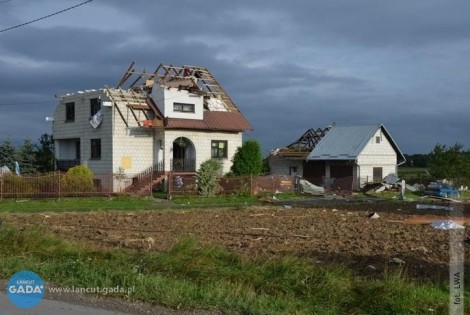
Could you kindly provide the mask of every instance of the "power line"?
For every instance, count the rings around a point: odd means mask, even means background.
[[[0,30],[0,33],[15,29],[20,27],[34,23],[48,18],[65,12],[73,9],[91,2],[94,0],[88,0],[86,1],[73,6],[56,12],[42,17],[38,18],[34,20],[17,25],[7,28]],[[6,1],[10,1],[12,0],[8,0]]]

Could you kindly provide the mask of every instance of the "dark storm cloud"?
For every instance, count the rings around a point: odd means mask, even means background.
[[[291,143],[307,129],[321,127],[334,122],[338,124],[385,123],[399,145],[407,153],[430,151],[436,142],[447,143],[461,142],[470,147],[468,116],[469,83],[470,21],[467,16],[470,2],[462,0],[377,1],[373,0],[299,1],[219,1],[214,0],[150,1],[96,0],[81,8],[23,28],[0,34],[0,133],[35,139],[45,132],[50,132],[50,124],[44,121],[44,117],[52,114],[55,107],[55,94],[116,85],[132,60],[137,61],[137,70],[153,71],[159,63],[180,65],[187,64],[208,67],[253,125],[255,131],[246,135],[260,140],[264,151]],[[77,3],[73,1],[52,2],[30,3],[12,1],[0,6],[0,27],[6,27],[26,21],[33,14],[49,13]],[[33,123],[18,128],[14,118],[25,117]],[[25,104],[16,106],[2,106],[12,102]],[[52,103],[27,104],[36,101],[47,101]]]

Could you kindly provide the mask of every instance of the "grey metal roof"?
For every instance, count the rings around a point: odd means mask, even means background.
[[[327,133],[308,156],[306,160],[355,160],[362,151],[368,142],[378,129],[382,128],[383,133],[387,138],[397,153],[398,161],[400,163],[405,161],[405,158],[388,132],[383,125],[379,124],[373,125],[345,126],[335,126]]]

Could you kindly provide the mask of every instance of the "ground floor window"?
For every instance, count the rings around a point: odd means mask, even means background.
[[[374,167],[373,170],[373,181],[376,182],[382,181],[383,177],[383,168],[381,167]]]
[[[217,140],[212,140],[211,145],[211,157],[214,158],[227,158],[227,141]]]
[[[297,175],[297,167],[295,166],[290,166],[289,169],[289,175]]]
[[[91,139],[91,159],[101,159],[101,139]]]

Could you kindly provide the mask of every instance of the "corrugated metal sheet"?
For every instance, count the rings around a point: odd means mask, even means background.
[[[382,128],[383,132],[397,153],[399,161],[404,161],[404,157],[391,137],[383,125],[379,124],[377,125],[347,126],[336,126],[331,129],[312,151],[307,158],[307,160],[355,160],[365,147],[367,143],[379,128]]]
[[[204,111],[203,120],[186,119],[176,118],[167,118],[165,126],[166,129],[184,129],[203,130],[226,131],[235,131],[239,132],[247,130],[254,130],[244,116],[240,112]]]

